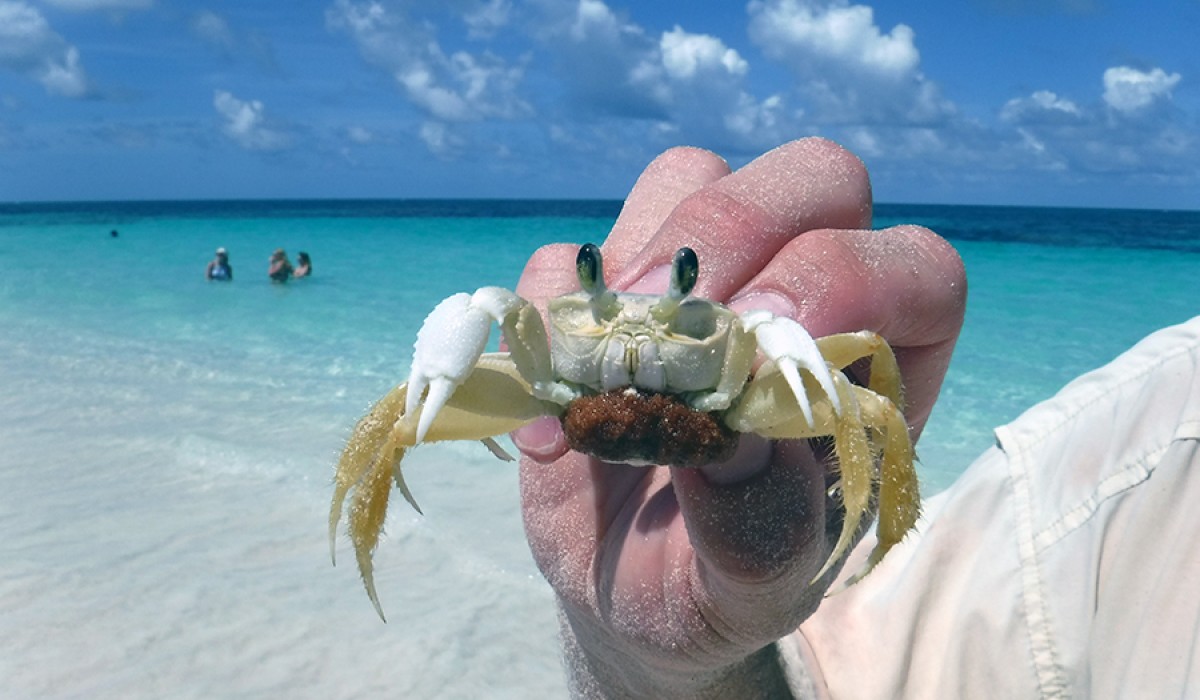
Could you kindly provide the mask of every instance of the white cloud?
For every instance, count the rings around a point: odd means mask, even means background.
[[[954,107],[941,97],[936,86],[919,72],[920,55],[915,43],[915,32],[901,23],[885,33],[876,25],[872,8],[862,5],[850,5],[848,0],[821,2],[801,0],[753,0],[748,7],[750,36],[767,56],[784,64],[796,77],[798,91],[807,96],[816,108],[815,116],[824,122],[930,124],[953,115]]]
[[[1129,113],[1138,111],[1161,99],[1169,99],[1173,88],[1182,79],[1178,73],[1168,74],[1160,68],[1145,72],[1126,66],[1108,68],[1103,75],[1104,92],[1103,99],[1108,106],[1119,112]]]
[[[666,107],[670,121],[679,128],[684,139],[700,139],[720,149],[749,152],[769,147],[795,133],[782,95],[775,94],[760,100],[748,92],[745,80],[751,66],[739,53],[714,36],[690,33],[678,26],[662,34],[656,51],[649,53],[645,61],[654,65],[658,91],[668,96]]]
[[[742,152],[765,148],[787,136],[783,125],[788,119],[782,96],[774,95],[760,101],[748,91],[746,84],[751,64],[717,36],[692,33],[679,26],[655,36],[618,13],[601,0],[575,0],[571,2],[541,3],[549,15],[538,35],[559,60],[560,73],[571,93],[567,106],[578,118],[621,119],[655,143],[684,141],[704,143],[714,148]]]
[[[640,28],[623,24],[602,0],[579,0],[576,10],[574,22],[570,29],[570,37],[577,42],[584,42],[593,41],[598,38],[610,42],[616,40],[623,33],[642,34]]]
[[[914,44],[914,31],[901,23],[885,34],[875,25],[872,8],[860,5],[850,5],[844,0],[831,3],[826,6],[799,0],[757,0],[750,4],[749,10],[752,17],[752,31],[766,50],[781,58],[794,57],[836,64],[846,70],[897,78],[912,75],[919,63],[919,53]]]
[[[639,52],[630,52],[637,60],[635,64],[623,68],[628,72],[616,78],[635,88],[639,94],[650,98],[669,111],[679,106],[675,101],[683,94],[700,90],[712,93],[736,90],[749,68],[748,63],[733,49],[729,48],[718,38],[708,35],[688,33],[677,25],[673,30],[663,33],[656,45],[644,45]],[[710,109],[721,110],[722,102],[709,104]]]
[[[73,46],[67,47],[61,61],[48,61],[43,67],[38,78],[49,92],[71,97],[83,96],[88,90],[87,80],[79,59],[79,50]]]
[[[90,91],[88,80],[81,63],[78,50],[55,32],[37,9],[20,0],[0,0],[0,65],[36,80],[50,93],[70,97],[85,97]]]
[[[540,4],[545,13],[534,29],[534,33],[549,49],[561,79],[570,92],[566,107],[576,115],[658,120],[666,118],[670,95],[662,83],[660,62],[654,56],[658,43],[640,27],[619,17],[602,0],[548,0]]]
[[[518,89],[523,77],[523,65],[510,65],[497,56],[487,53],[477,55],[462,51],[446,54],[437,41],[431,24],[413,21],[401,11],[389,9],[379,2],[356,2],[352,0],[338,0],[327,10],[326,20],[328,28],[349,33],[368,62],[390,73],[411,103],[441,121],[461,122],[492,118],[512,119],[531,113],[531,107],[519,98]]]
[[[1199,142],[1177,117],[1166,111],[1153,111],[1152,107],[1169,99],[1181,77],[1158,68],[1146,72],[1122,66],[1107,69],[1103,75],[1104,90],[1099,104],[1089,109],[1045,89],[1028,96],[1009,100],[1000,113],[1001,121],[1015,127],[1014,140],[1010,142],[1013,163],[1057,172],[1070,173],[1075,177],[1091,175],[1106,177],[1118,172],[1156,178],[1169,178],[1181,171],[1194,170]]]
[[[788,128],[782,95],[773,95],[761,101],[757,101],[747,93],[741,92],[736,101],[723,115],[722,122],[725,128],[732,134],[740,138],[748,146],[782,140]]]
[[[695,78],[698,73],[721,72],[738,76],[746,74],[749,65],[734,49],[726,47],[719,39],[707,35],[689,34],[676,24],[674,30],[663,33],[660,43],[662,64],[670,78],[678,80],[689,80]]]
[[[847,130],[843,137],[847,146],[860,157],[877,157],[887,152],[881,144],[879,135],[874,130],[867,128],[852,128]]]
[[[431,153],[441,156],[449,156],[465,145],[464,140],[449,129],[447,125],[441,122],[427,121],[422,124],[419,130],[419,136]]]
[[[227,91],[217,90],[214,94],[213,106],[225,120],[223,130],[228,136],[242,147],[249,150],[268,151],[280,150],[287,146],[287,137],[279,132],[265,126],[265,109],[263,103],[257,100],[245,101],[239,99]]]
[[[1001,110],[1000,116],[1003,121],[1014,123],[1068,123],[1077,121],[1084,116],[1075,103],[1050,91],[1041,90],[1033,93],[1029,97],[1014,98],[1008,101]]]

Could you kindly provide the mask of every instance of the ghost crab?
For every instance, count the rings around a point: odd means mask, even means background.
[[[373,581],[372,556],[382,530],[392,481],[415,510],[420,511],[401,474],[400,463],[407,449],[424,442],[481,439],[500,459],[513,459],[492,439],[547,415],[561,418],[569,446],[608,462],[694,466],[729,457],[741,433],[751,432],[773,439],[832,438],[844,514],[839,538],[816,580],[825,574],[848,550],[873,501],[878,505],[877,544],[853,583],[869,572],[917,521],[919,499],[912,446],[902,413],[899,371],[891,349],[881,337],[867,330],[813,339],[797,321],[759,310],[738,314],[722,304],[689,296],[699,275],[695,252],[684,247],[675,254],[666,296],[612,292],[605,285],[599,248],[588,243],[579,250],[576,269],[582,290],[549,301],[550,338],[535,306],[505,288],[489,287],[448,297],[429,314],[417,336],[410,379],[385,395],[357,425],[338,463],[329,524],[332,557],[344,501],[351,496],[348,527],[366,590],[379,616],[384,618]],[[852,384],[842,370],[860,360],[871,362],[867,387]],[[499,323],[508,352],[483,353],[493,320]],[[759,353],[765,360],[756,372],[751,371]]]

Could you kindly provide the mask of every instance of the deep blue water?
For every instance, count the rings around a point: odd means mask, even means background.
[[[934,230],[951,241],[1011,243],[1069,247],[1109,247],[1200,252],[1200,211],[980,206],[958,206],[883,204],[876,207],[876,226],[904,223],[918,223]]]
[[[618,200],[496,200],[411,199],[407,200],[269,200],[179,201],[77,202],[0,203],[0,225],[87,224],[114,226],[154,218],[197,219],[314,218],[506,218],[533,217],[578,217],[615,219],[623,203]]]
[[[200,219],[305,218],[584,218],[615,219],[623,203],[619,200],[413,200],[276,200],[0,203],[0,227],[72,224],[120,227],[126,224],[154,218]],[[1200,211],[996,206],[895,204],[879,203],[874,210],[877,227],[914,222],[929,227],[950,240],[1065,246],[1140,248],[1200,252]]]

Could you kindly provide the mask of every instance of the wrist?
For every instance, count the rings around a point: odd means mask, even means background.
[[[788,682],[789,674],[775,645],[771,644],[728,663],[708,666],[689,655],[667,659],[614,638],[609,631],[601,630],[583,615],[571,613],[560,601],[559,618],[565,665],[572,697],[589,699],[654,697],[660,699],[685,698],[699,700],[706,698],[794,698]]]

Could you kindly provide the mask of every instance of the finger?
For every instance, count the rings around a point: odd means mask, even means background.
[[[580,246],[564,243],[557,243],[544,246],[535,251],[527,262],[515,289],[518,295],[539,307],[544,313],[546,302],[550,299],[579,289],[576,261]]]
[[[774,639],[792,630],[819,604],[824,587],[809,585],[822,566],[831,545],[825,495],[826,466],[815,456],[807,441],[767,441],[751,436],[742,437],[762,446],[749,449],[768,464],[754,478],[718,486],[700,470],[672,467],[671,475],[680,510],[686,520],[690,540],[700,562],[700,584],[695,593],[703,602],[719,609],[716,618],[738,627],[725,632],[752,640],[760,633]]]
[[[677,205],[691,194],[729,174],[729,166],[722,158],[708,151],[696,148],[680,147],[668,150],[653,161],[640,176],[626,199],[620,215],[603,246],[606,266],[611,270],[623,270],[655,235]]]
[[[670,261],[678,248],[687,245],[695,250],[702,266],[695,294],[719,301],[726,299],[759,271],[790,240],[810,230],[824,228],[862,228],[870,225],[871,195],[867,171],[859,159],[835,143],[822,139],[806,139],[783,145],[686,198],[673,211],[633,263],[612,273],[610,285],[619,290],[638,282],[637,291],[651,292],[665,290]]]
[[[545,318],[547,301],[552,298],[578,289],[575,261],[579,247],[572,244],[551,244],[538,249],[528,261],[516,287],[516,293],[534,304]],[[569,450],[558,417],[547,416],[509,434],[516,448],[524,454],[540,463],[549,463],[563,456]]]
[[[895,350],[906,391],[906,416],[917,433],[922,429],[939,391],[965,313],[966,277],[961,259],[950,244],[926,228],[903,226],[880,231],[814,231],[788,243],[772,261],[737,293],[729,305],[735,310],[764,309],[799,320],[814,337],[867,329],[881,334]]]

